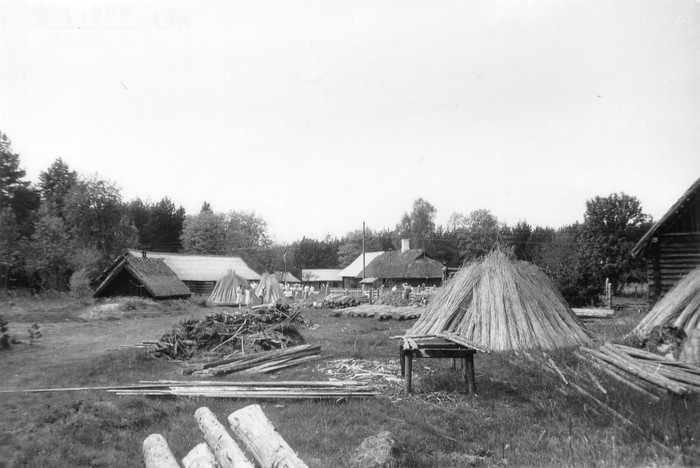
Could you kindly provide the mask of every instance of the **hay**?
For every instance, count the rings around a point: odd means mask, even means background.
[[[245,290],[251,290],[249,305],[257,305],[261,303],[248,282],[248,281],[239,276],[232,270],[228,270],[227,274],[218,280],[207,301],[209,303],[213,305],[223,306],[240,305],[245,303]],[[240,286],[243,293],[240,303],[237,302],[236,289]]]
[[[493,351],[529,349],[535,348],[552,349],[590,344],[590,339],[583,325],[546,275],[534,265],[519,261],[513,262],[502,251],[494,251],[481,262],[474,262],[462,268],[431,301],[426,311],[406,335],[436,335],[443,332],[454,333],[475,344]]]
[[[275,304],[290,305],[284,296],[282,288],[277,278],[274,274],[264,273],[261,278],[261,279],[256,288],[255,295],[261,300],[263,304]]]
[[[648,338],[651,332],[655,327],[662,326],[672,327],[683,330],[688,337],[693,331],[700,329],[700,267],[687,275],[672,288],[652,309],[639,323],[631,333],[643,339]]]

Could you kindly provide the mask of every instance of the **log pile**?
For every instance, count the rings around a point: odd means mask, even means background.
[[[597,349],[581,347],[578,356],[582,359],[589,361],[593,366],[633,389],[657,400],[661,392],[667,392],[679,395],[684,395],[690,392],[700,393],[700,367],[668,359],[650,352],[618,344],[607,343]]]
[[[249,353],[284,348],[300,344],[304,341],[296,326],[306,326],[307,322],[297,312],[289,313],[276,308],[270,309],[263,307],[250,312],[246,310],[220,313],[199,319],[191,319],[180,322],[173,327],[172,331],[164,335],[158,341],[145,341],[142,345],[150,348],[156,357],[179,360],[204,359],[217,359],[236,352]]]
[[[424,310],[415,306],[397,307],[387,305],[366,304],[357,307],[341,309],[337,309],[330,313],[332,317],[351,317],[374,318],[381,321],[390,319],[401,320],[411,320],[419,318]]]
[[[340,308],[353,307],[357,306],[361,304],[365,304],[369,302],[369,298],[363,295],[359,296],[339,294],[330,294],[323,299],[322,306],[324,308]]]
[[[429,294],[427,291],[419,291],[413,290],[416,292],[411,292],[408,299],[405,298],[403,291],[386,291],[382,293],[375,303],[397,307],[414,306],[421,307],[427,305]]]
[[[293,468],[307,468],[307,466],[282,437],[267,418],[259,405],[250,405],[230,414],[228,418],[231,435],[208,408],[202,407],[195,412],[195,417],[206,442],[196,445],[182,460],[182,466],[189,468],[217,467],[226,468],[280,467]],[[143,442],[143,454],[146,468],[179,468],[180,466],[163,436],[159,434],[151,434]]]
[[[191,374],[197,376],[211,376],[235,373],[267,373],[294,366],[320,358],[320,345],[300,345],[287,348],[249,354],[235,353],[222,359],[200,363],[188,364],[183,374]]]
[[[577,317],[585,319],[592,318],[609,318],[614,315],[614,311],[611,309],[605,309],[583,308],[573,308],[572,310]]]

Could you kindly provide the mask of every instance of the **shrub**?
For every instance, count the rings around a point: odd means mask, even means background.
[[[90,303],[93,292],[90,286],[90,281],[86,269],[80,269],[71,275],[70,280],[70,296],[80,301],[81,304],[86,304]]]
[[[8,322],[0,315],[0,349],[10,349],[10,337],[8,331]]]

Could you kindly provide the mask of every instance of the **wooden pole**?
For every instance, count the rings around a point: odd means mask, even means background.
[[[476,395],[475,374],[473,353],[469,353],[465,358],[464,367],[464,371],[465,379],[467,384],[469,395]]]
[[[200,443],[191,450],[182,460],[183,468],[215,468],[219,466],[214,455],[209,448],[206,443]]]
[[[236,467],[249,468],[254,468],[254,466],[246,457],[242,450],[228,433],[225,427],[221,424],[213,413],[206,407],[201,407],[195,411],[194,416],[197,421],[206,441],[213,452],[221,468],[232,468]]]
[[[169,448],[166,440],[161,434],[153,433],[144,439],[142,448],[146,468],[179,468],[179,464]]]
[[[404,353],[405,363],[405,384],[404,393],[407,395],[411,393],[412,379],[412,367],[413,355],[410,351]]]
[[[244,444],[246,449],[255,459],[262,468],[308,468],[306,464],[302,461],[276,430],[272,424],[267,418],[259,405],[255,404],[236,411],[228,417],[229,423],[234,435]]]

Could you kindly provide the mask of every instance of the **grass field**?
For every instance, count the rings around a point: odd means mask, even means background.
[[[403,451],[405,466],[640,466],[700,465],[699,427],[700,413],[697,397],[682,399],[665,398],[654,405],[600,376],[608,395],[595,395],[633,422],[627,425],[582,397],[561,394],[562,382],[512,353],[476,355],[477,396],[465,396],[461,372],[450,369],[449,360],[417,360],[414,376],[414,395],[404,397],[398,377],[398,342],[389,337],[403,333],[413,322],[379,321],[363,318],[334,318],[324,309],[304,313],[316,326],[302,332],[308,343],[321,344],[323,360],[260,379],[294,380],[348,377],[362,368],[385,374],[372,381],[382,387],[381,398],[357,401],[258,401],[281,434],[311,467],[348,466],[353,449],[366,437],[388,429],[393,433]],[[118,385],[158,379],[184,379],[179,364],[151,359],[142,350],[118,347],[160,337],[178,321],[213,313],[193,301],[154,303],[146,301],[83,307],[60,295],[50,298],[16,298],[0,302],[0,313],[9,323],[11,333],[24,342],[0,353],[1,389]],[[222,399],[121,397],[102,391],[46,393],[5,393],[1,395],[0,466],[142,466],[141,443],[149,433],[162,433],[179,459],[202,440],[192,413],[200,406],[207,406],[224,422],[229,413],[254,402]],[[641,317],[637,312],[620,312],[614,319],[591,322],[588,327],[603,339],[613,339],[629,331]],[[27,329],[37,322],[43,335],[29,345]],[[577,365],[569,353],[561,352],[552,357],[562,365]],[[234,375],[227,380],[252,380]]]

